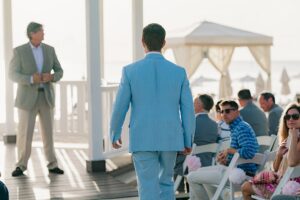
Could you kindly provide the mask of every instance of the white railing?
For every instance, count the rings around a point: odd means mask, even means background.
[[[87,86],[85,81],[62,81],[56,84],[56,89],[57,101],[55,112],[55,121],[54,130],[58,132],[74,134],[87,134],[88,130],[87,126],[88,118],[88,111],[87,96],[86,92],[87,90]],[[100,86],[101,92],[102,108],[101,106],[102,113],[102,121],[102,131],[99,131],[99,134],[103,133],[103,151],[104,157],[109,158],[124,152],[127,152],[128,148],[128,124],[129,118],[127,115],[124,125],[122,136],[123,147],[117,150],[112,148],[109,134],[110,118],[112,113],[113,105],[116,96],[118,85],[108,85],[106,86]]]
[[[54,124],[54,131],[58,133],[83,134],[87,134],[87,105],[86,96],[87,98],[86,89],[86,81],[61,81],[56,84],[56,103],[54,119],[55,123]]]
[[[55,84],[56,96],[56,104],[54,118],[54,129],[55,133],[63,133],[64,135],[71,134],[84,134],[88,138],[88,114],[87,91],[87,86],[86,81],[61,81]],[[103,144],[103,153],[106,158],[115,156],[128,150],[128,115],[125,121],[122,135],[123,147],[120,149],[116,150],[112,148],[109,133],[110,118],[112,113],[113,103],[117,93],[118,85],[114,85],[100,86],[102,93],[102,119],[102,129],[99,133],[100,135],[102,131],[104,146]],[[0,131],[4,133],[5,131],[5,123],[0,125]],[[15,121],[18,122],[17,115],[15,116]],[[35,126],[38,127],[35,130],[39,131],[39,126]]]

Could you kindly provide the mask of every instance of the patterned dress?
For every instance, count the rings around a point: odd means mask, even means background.
[[[271,197],[280,181],[283,175],[288,167],[287,153],[285,153],[279,167],[278,172],[270,171],[265,171],[261,172],[254,177],[250,182],[252,183],[252,187],[255,193],[260,196],[268,199]],[[287,147],[291,146],[290,145],[290,141],[291,137],[290,136],[286,139],[287,141]],[[296,177],[298,178],[289,179],[300,183],[300,177]]]

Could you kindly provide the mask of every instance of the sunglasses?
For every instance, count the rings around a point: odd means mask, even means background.
[[[224,113],[228,114],[232,111],[237,110],[233,108],[229,108],[227,109],[222,110],[218,111],[222,114],[226,114]]]
[[[290,114],[292,115],[286,114],[284,117],[285,120],[291,120],[289,119],[298,120],[300,116],[300,114]]]

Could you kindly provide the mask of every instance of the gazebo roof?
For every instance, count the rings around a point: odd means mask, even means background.
[[[203,21],[203,22],[194,27],[190,30],[185,31],[185,33],[176,33],[176,36],[167,38],[167,47],[171,47],[181,45],[225,45],[238,46],[261,45],[273,45],[273,38],[269,36],[264,35],[243,30],[207,21]]]

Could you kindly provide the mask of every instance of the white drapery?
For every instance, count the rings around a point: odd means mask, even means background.
[[[250,46],[248,47],[251,53],[255,59],[256,61],[267,74],[268,75],[267,84],[265,89],[271,91],[271,69],[270,52],[270,46]]]
[[[181,66],[185,67],[188,77],[191,77],[194,73],[198,67],[201,63],[205,55],[205,48],[204,48],[200,46],[177,46],[172,49],[174,54],[175,59],[177,64]]]
[[[227,98],[231,97],[232,93],[231,81],[228,70],[234,49],[234,47],[230,46],[213,46],[208,49],[207,57],[208,59],[216,69],[220,72],[221,76],[219,86],[219,97],[222,98]]]
[[[222,98],[230,97],[232,93],[231,82],[228,71],[233,52],[236,47],[248,47],[258,63],[268,75],[268,80],[267,89],[271,90],[271,76],[270,53],[270,47],[273,41],[273,38],[268,36],[238,29],[210,22],[204,21],[195,28],[188,30],[187,29],[183,35],[176,33],[177,36],[167,38],[166,49],[170,48],[173,50],[176,62],[180,65],[186,68],[188,77],[191,77],[199,66],[204,58],[208,58],[212,65],[221,73],[219,97]]]

